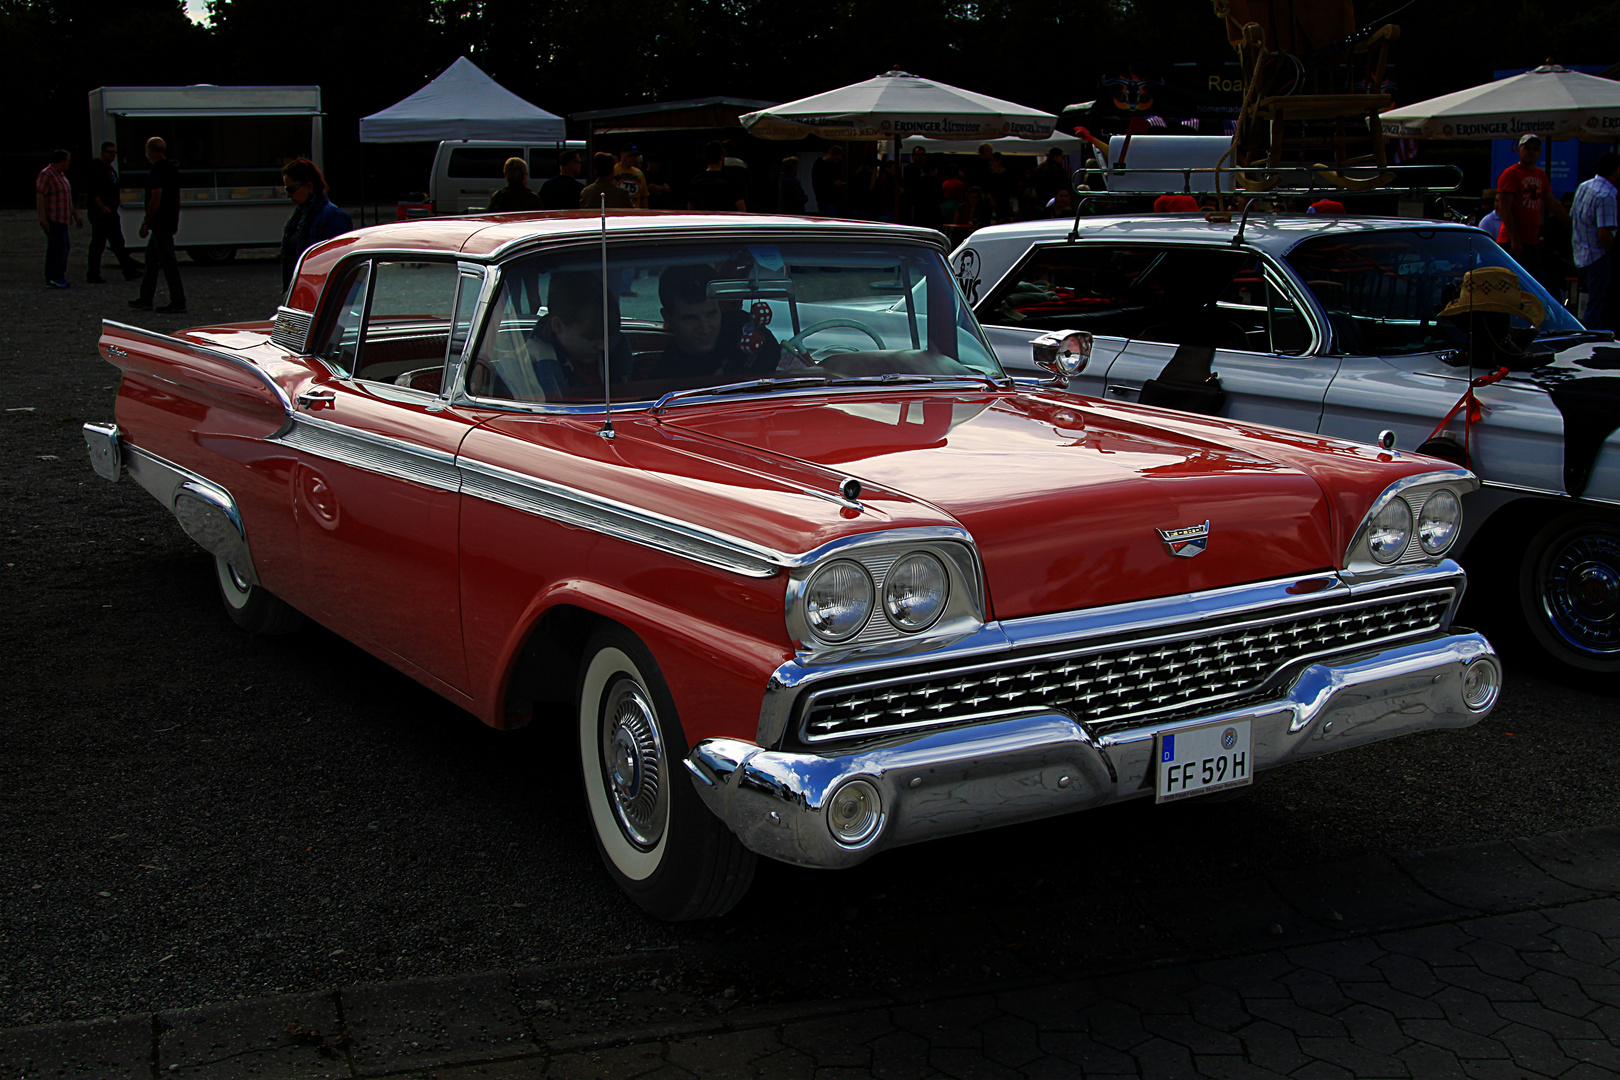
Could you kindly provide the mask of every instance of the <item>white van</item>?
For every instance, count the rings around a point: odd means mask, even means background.
[[[583,158],[588,143],[581,140],[529,145],[485,140],[449,140],[438,143],[427,195],[435,214],[446,215],[485,212],[494,192],[505,185],[502,169],[509,157],[521,157],[530,165],[530,188],[538,190],[541,183],[557,174],[557,157],[565,150],[578,150]],[[581,179],[588,184],[589,162],[584,162]]]

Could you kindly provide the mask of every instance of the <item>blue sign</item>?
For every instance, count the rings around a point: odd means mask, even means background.
[[[1162,749],[1161,762],[1166,763],[1173,762],[1175,757],[1174,748],[1175,735],[1164,735],[1162,738]]]

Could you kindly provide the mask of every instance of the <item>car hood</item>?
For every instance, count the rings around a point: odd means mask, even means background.
[[[1120,409],[1085,399],[1020,393],[855,395],[683,409],[664,414],[662,427],[711,442],[718,460],[737,452],[763,453],[828,470],[830,486],[844,475],[860,479],[868,498],[914,500],[936,507],[971,532],[980,552],[995,617],[1006,618],[1088,607],[1330,570],[1339,563],[1344,533],[1302,446],[1270,453],[1271,434],[1196,421],[1166,428],[1160,410]],[[1177,556],[1157,532],[1210,522],[1207,550]]]

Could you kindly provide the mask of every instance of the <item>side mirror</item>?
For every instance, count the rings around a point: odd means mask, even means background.
[[[1040,335],[1032,341],[1033,361],[1039,367],[1052,373],[1054,377],[1051,385],[1066,390],[1070,379],[1081,372],[1086,367],[1093,349],[1093,334],[1085,331],[1059,330]]]

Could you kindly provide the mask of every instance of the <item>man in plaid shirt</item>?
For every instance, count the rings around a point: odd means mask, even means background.
[[[1613,248],[1618,219],[1616,182],[1620,180],[1620,155],[1610,151],[1599,158],[1595,175],[1577,188],[1571,210],[1573,225],[1573,254],[1588,301],[1582,322],[1590,329],[1616,329],[1616,302],[1611,290],[1615,257]]]
[[[70,238],[69,224],[82,229],[84,223],[73,207],[71,186],[65,174],[72,158],[66,150],[52,151],[49,162],[36,177],[36,207],[40,225],[47,238],[47,250],[45,272],[47,288],[69,288],[66,278]]]

